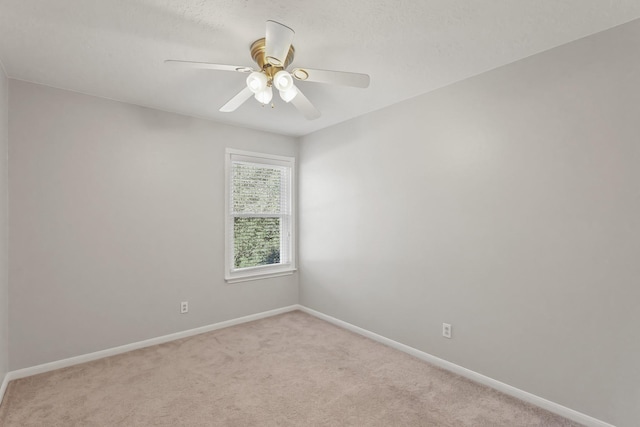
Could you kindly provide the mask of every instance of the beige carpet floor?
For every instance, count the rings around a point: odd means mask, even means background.
[[[285,314],[14,381],[10,383],[0,410],[0,425],[5,427],[22,426],[490,426],[578,426],[572,422],[435,367],[408,355],[337,327],[301,312],[297,311]]]

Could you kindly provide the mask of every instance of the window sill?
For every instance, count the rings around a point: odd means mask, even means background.
[[[283,270],[256,273],[249,273],[241,274],[230,276],[225,277],[225,281],[229,284],[258,280],[277,277],[291,275],[298,270],[294,268]]]

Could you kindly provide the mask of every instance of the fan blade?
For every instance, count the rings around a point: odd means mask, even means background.
[[[277,66],[283,66],[287,57],[295,32],[290,28],[277,22],[269,20],[266,24],[265,53],[266,60],[271,64]]]
[[[216,64],[204,62],[185,61],[179,60],[164,60],[165,64],[183,66],[200,69],[205,69],[227,71],[233,71],[247,73],[254,71],[252,68],[244,66],[239,66],[220,64]]]
[[[247,87],[246,87],[236,95],[220,108],[219,112],[230,112],[234,111],[239,107],[253,95],[253,92]]]
[[[295,68],[292,72],[293,77],[299,80],[304,81],[333,84],[363,88],[369,87],[370,77],[366,74],[347,72],[323,70],[304,68]]]
[[[309,120],[313,120],[319,118],[321,114],[302,92],[301,92],[299,88],[297,89],[298,93],[290,102]]]

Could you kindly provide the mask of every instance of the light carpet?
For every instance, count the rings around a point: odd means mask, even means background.
[[[7,427],[19,426],[462,426],[579,426],[570,421],[431,365],[406,354],[340,328],[299,311],[288,313],[14,381],[9,384],[4,401],[0,407],[0,425]]]

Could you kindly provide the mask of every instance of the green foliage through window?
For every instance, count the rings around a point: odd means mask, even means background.
[[[276,264],[280,262],[280,218],[250,218],[244,217],[240,218],[236,217],[234,220],[234,268],[240,268],[258,266],[263,265]]]

